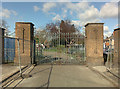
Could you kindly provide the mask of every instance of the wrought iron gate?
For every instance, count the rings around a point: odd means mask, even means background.
[[[58,64],[82,64],[80,63],[84,64],[85,62],[85,54],[84,39],[84,35],[83,35],[80,33],[40,33],[36,41],[36,59],[38,63],[43,64],[47,64],[51,63]]]

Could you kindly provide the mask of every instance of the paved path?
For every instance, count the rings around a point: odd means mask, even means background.
[[[49,87],[113,87],[113,84],[108,81],[105,79],[100,75],[92,71],[87,67],[78,65],[54,65],[52,70],[50,80]],[[32,76],[32,77],[24,79],[17,87],[39,87],[47,83],[50,72],[51,66],[49,65],[39,65],[34,68],[34,70],[30,73]]]
[[[10,76],[16,72],[19,71],[19,66],[14,66],[14,64],[2,64],[2,67],[1,65],[0,69],[2,72],[2,80],[1,81]],[[25,67],[26,66],[21,66],[21,68]]]

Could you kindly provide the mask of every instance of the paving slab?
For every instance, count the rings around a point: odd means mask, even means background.
[[[0,70],[2,70],[2,77],[1,75],[2,79],[3,80],[14,74],[15,72],[19,71],[19,66],[15,66],[12,64],[2,64],[2,67],[0,67]],[[21,66],[21,68],[24,68],[26,66]]]
[[[117,77],[119,77],[118,72],[118,68],[112,68],[110,69],[105,66],[95,66],[93,67],[92,68],[92,69],[98,72],[103,76],[110,81],[114,83],[114,85],[118,87],[119,82],[118,82],[120,79]]]

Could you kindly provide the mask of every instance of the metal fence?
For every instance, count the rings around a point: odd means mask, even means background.
[[[10,38],[4,37],[4,62],[6,63],[10,62],[14,62],[15,52],[15,38]]]
[[[27,64],[35,63],[35,46],[34,48],[35,44],[35,41],[31,41],[19,38],[7,37],[5,35],[4,40],[4,49],[2,53],[4,54],[3,61],[3,63],[13,63],[17,65],[19,64],[19,58],[23,64],[24,66],[24,63]]]
[[[107,70],[110,74],[110,75],[108,76],[113,75],[113,80],[114,80],[118,82],[120,80],[119,71],[119,64],[118,66],[115,62],[114,53],[114,43],[113,45],[112,40],[109,40],[109,46],[106,53],[107,55],[107,61],[105,65]],[[115,40],[115,39],[114,38],[114,40]]]
[[[111,40],[109,40],[109,45],[107,51],[106,50],[107,58],[106,67],[110,69],[113,68],[113,64],[114,56],[114,45],[113,45]]]

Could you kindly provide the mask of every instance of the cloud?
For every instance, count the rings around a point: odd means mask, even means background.
[[[56,7],[56,3],[48,2],[50,3],[45,3],[43,6],[42,10],[44,11],[42,12],[47,12],[51,10],[52,8]]]
[[[63,18],[66,18],[66,14],[65,15],[64,13]]]
[[[4,9],[4,7],[0,13],[0,17],[2,17],[9,18],[11,13],[8,9]]]
[[[35,6],[33,7],[35,12],[39,11],[41,9],[37,6]]]
[[[2,7],[2,11],[0,13],[0,17],[10,18],[10,14],[11,16],[12,14],[16,16],[17,14],[17,12],[13,10],[10,10],[3,8]]]
[[[64,13],[67,13],[67,11],[68,10],[64,9]]]
[[[109,30],[108,26],[104,26],[104,32],[109,32]]]
[[[110,37],[112,34],[112,32],[108,31],[110,32],[104,33],[104,37]]]
[[[63,8],[62,9],[63,13],[62,11],[62,17],[65,18],[66,18],[67,14],[67,9]]]
[[[86,25],[84,24],[91,22],[89,23],[100,22],[102,17],[103,18],[105,18],[103,19],[110,18],[116,18],[118,15],[118,8],[117,3],[114,2],[106,3],[102,6],[100,10],[97,8],[93,6],[95,5],[92,5],[88,2],[81,2],[79,3],[68,3],[66,6],[67,9],[70,10],[70,12],[69,10],[71,16],[74,16],[79,19],[81,23],[80,25],[83,25],[81,26]]]
[[[12,13],[16,16],[17,16],[17,12],[13,10],[11,10],[11,14]]]
[[[74,12],[70,11],[70,15],[74,14],[72,13]]]
[[[110,31],[108,26],[104,26],[104,37],[108,37],[112,35],[112,32]]]
[[[54,21],[61,20],[61,18],[59,14],[57,14],[52,20]]]
[[[55,15],[57,14],[53,12],[49,12],[49,14],[54,15]]]
[[[116,28],[120,28],[120,24],[116,24],[114,27],[116,30]],[[119,23],[119,22],[118,21],[118,23]]]
[[[80,26],[81,22],[77,20],[73,20],[70,22],[76,26]]]
[[[66,6],[66,7],[69,11],[71,16],[73,16],[79,19],[79,21],[81,24],[79,25],[84,26],[86,23],[91,22],[100,22],[101,21],[100,18],[99,14],[100,14],[99,10],[92,5],[91,5],[87,2],[81,2],[79,3],[68,3]]]
[[[82,11],[88,8],[89,7],[89,3],[87,2],[82,2],[78,3],[67,3],[66,8],[71,9],[73,11],[78,11],[82,10]]]
[[[96,23],[101,22],[102,18],[106,19],[109,18],[116,18],[118,13],[118,8],[116,3],[114,2],[105,3],[100,9],[100,10],[93,5],[89,3],[91,2],[81,2],[77,3],[67,2],[67,4],[65,3],[46,3],[43,5],[43,9],[41,9],[45,12],[50,13],[55,13],[52,15],[56,15],[52,18],[53,21],[58,20],[64,19],[64,18],[68,17],[73,18],[72,20],[72,24],[73,23],[76,25],[83,26],[87,23]],[[61,14],[57,14],[52,11],[51,9],[53,8],[57,7],[55,8],[59,7],[60,7],[60,8],[62,12]],[[75,19],[77,20],[73,20],[73,19],[77,18]],[[107,27],[106,28],[107,30]]]
[[[109,3],[105,3],[107,4],[103,5],[100,11],[100,16],[103,18],[117,18],[118,16],[118,7],[117,3],[111,2]]]
[[[99,13],[98,9],[93,6],[90,7],[83,12],[84,13],[79,13],[78,16],[80,19],[89,20],[91,20],[99,18]]]
[[[88,23],[99,23],[101,21],[98,17],[98,20],[97,18],[95,19],[91,20],[93,19],[83,20],[81,20],[81,26],[84,26]]]

